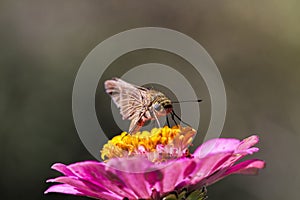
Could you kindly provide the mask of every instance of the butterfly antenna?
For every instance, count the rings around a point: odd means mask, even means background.
[[[174,119],[174,115],[179,121],[180,121],[184,124],[191,127],[192,126],[182,120],[181,119],[172,109],[172,115]],[[174,120],[174,121],[175,121],[176,120]],[[177,124],[176,123],[176,125],[177,125]]]
[[[203,101],[200,99],[196,100],[191,100],[177,101],[172,101],[172,103],[180,103],[190,102],[194,102],[198,103]]]

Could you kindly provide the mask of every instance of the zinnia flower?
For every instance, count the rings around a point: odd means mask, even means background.
[[[150,132],[144,132],[131,135],[124,133],[115,137],[106,144],[101,151],[102,157],[108,159],[106,162],[88,161],[80,162],[68,165],[58,163],[53,165],[51,168],[60,172],[64,175],[47,181],[60,183],[49,188],[45,193],[54,192],[91,197],[96,199],[115,200],[144,199],[162,200],[179,199],[201,200],[206,199],[206,187],[227,176],[233,174],[248,174],[253,175],[258,173],[259,169],[264,168],[266,162],[256,159],[247,160],[236,164],[237,161],[245,156],[258,151],[258,147],[253,147],[259,140],[257,136],[251,136],[243,140],[219,138],[210,140],[199,146],[193,154],[188,153],[187,148],[191,144],[192,138],[195,134],[195,131],[189,127],[181,127],[178,126],[171,128],[166,127],[158,129],[154,129]]]

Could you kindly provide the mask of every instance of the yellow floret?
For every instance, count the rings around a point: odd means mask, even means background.
[[[196,132],[193,128],[187,127],[175,126],[171,128],[166,126],[162,128],[153,128],[150,132],[146,131],[138,132],[132,135],[124,132],[108,141],[108,143],[104,145],[101,151],[101,158],[105,160],[117,157],[122,157],[148,153],[155,153],[159,144],[161,148],[162,147],[169,147],[165,149],[169,149],[171,147],[181,151],[185,150],[192,142],[193,137]],[[167,153],[169,157],[171,153]]]

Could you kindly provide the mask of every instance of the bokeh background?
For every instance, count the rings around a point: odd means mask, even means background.
[[[299,199],[300,175],[299,171],[300,157],[300,125],[299,121],[300,103],[300,2],[296,0],[281,1],[277,0],[231,1],[227,0],[205,1],[182,1],[178,0],[166,1],[148,1],[134,0],[130,1],[78,0],[48,1],[27,0],[21,1],[1,0],[0,5],[0,152],[1,157],[0,172],[0,199],[56,200],[63,199],[89,199],[82,197],[76,197],[58,194],[43,195],[43,191],[50,185],[44,181],[59,174],[49,169],[54,162],[70,163],[85,160],[94,159],[87,151],[78,137],[73,121],[71,103],[72,88],[77,71],[86,55],[100,42],[113,35],[128,29],[147,26],[165,27],[185,33],[199,42],[209,53],[219,68],[226,87],[228,106],[227,116],[222,136],[242,138],[254,133],[259,135],[261,139],[259,146],[262,150],[254,156],[266,160],[268,167],[255,177],[231,176],[209,188],[209,200],[264,200]],[[128,67],[136,60],[140,63],[151,61],[159,62],[159,58],[164,58],[162,62],[172,64],[178,58],[161,56],[160,52],[136,52],[137,58],[132,54],[130,59],[116,61]],[[98,97],[97,106],[102,104],[102,98]],[[106,129],[115,131],[112,124]],[[109,101],[109,97],[103,97],[104,101]]]

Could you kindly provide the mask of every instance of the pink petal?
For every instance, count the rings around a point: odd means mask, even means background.
[[[119,158],[111,159],[106,163],[107,168],[112,168],[121,171],[135,173],[143,173],[153,166],[154,164],[143,156],[134,156],[136,157],[123,158]]]
[[[218,138],[212,139],[204,143],[200,146],[198,147],[194,153],[194,156],[199,157],[204,157],[209,154],[219,153],[220,152],[224,152],[235,151],[235,153],[246,154],[251,154],[259,150],[257,149],[259,148],[249,148],[255,145],[259,140],[258,136],[254,135],[253,135],[241,141],[231,138]]]
[[[159,176],[159,172],[151,173],[147,175],[149,179],[148,182],[145,178],[145,173],[148,172],[155,171],[154,167],[153,169],[154,164],[147,159],[143,157],[133,157],[131,158],[127,158],[111,159],[107,164],[107,170],[111,170],[110,171],[115,174],[119,177],[121,177],[127,187],[131,189],[137,197],[144,198],[148,198],[151,194],[152,193],[149,181],[154,181],[155,179],[155,175]]]
[[[61,193],[66,194],[76,195],[80,195],[81,196],[86,194],[80,192],[74,187],[67,184],[59,184],[57,185],[51,186],[51,187],[47,189],[44,193],[45,194],[53,192]]]
[[[236,174],[241,174],[256,175],[258,173],[259,169],[263,169],[265,166],[265,162],[261,160],[255,159],[251,159],[253,160],[249,160],[245,161],[233,166],[228,170],[227,171],[225,175]]]
[[[53,165],[52,166],[51,168],[62,173],[63,174],[67,176],[74,176],[74,174],[68,169],[66,165],[59,163],[57,163]]]
[[[194,184],[201,181],[212,174],[221,169],[227,166],[229,165],[227,163],[226,166],[223,165],[232,157],[232,153],[234,152],[222,152],[220,153],[212,154],[207,156],[203,158],[199,158],[195,157],[194,160],[196,161],[197,165],[197,166],[194,173],[191,176],[191,183]]]
[[[193,155],[200,158],[204,157],[210,154],[214,154],[222,152],[231,152],[235,151],[238,146],[240,145],[240,141],[236,139],[217,138],[216,139],[212,139],[204,143],[196,149],[196,150]]]
[[[56,177],[58,178],[48,180],[47,182],[56,182],[65,184],[69,185],[74,188],[86,196],[92,197],[100,199],[122,199],[122,198],[114,194],[108,192],[102,188],[93,185],[93,184],[80,180],[76,177]]]
[[[259,140],[258,136],[254,135],[252,136],[251,136],[241,141],[239,147],[238,145],[237,151],[247,150],[248,149],[253,146],[259,142]]]
[[[78,177],[83,180],[85,180],[101,188],[105,188],[108,191],[117,195],[125,196],[129,198],[134,198],[135,196],[131,189],[125,188],[127,187],[125,183],[123,181],[120,176],[118,176],[107,169],[107,166],[103,163],[98,162],[94,161],[86,161],[84,162],[76,163],[68,166],[68,170],[69,169]]]
[[[168,163],[165,164],[165,167],[162,168],[161,171],[163,174],[163,179],[161,184],[156,184],[156,189],[162,193],[170,192],[170,191],[174,190],[175,186],[179,185],[182,182],[187,179],[188,176],[194,172],[196,165],[196,163],[191,159],[179,159],[175,161]]]
[[[229,175],[234,174],[240,174],[255,175],[258,173],[259,169],[261,169],[265,167],[265,162],[261,160],[255,159],[251,160],[249,160],[245,161],[233,166],[228,169],[223,170],[216,174],[215,174],[207,179],[205,182],[206,185],[210,185],[224,178]]]

